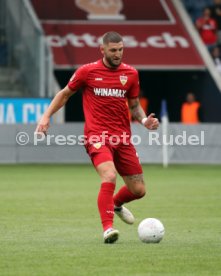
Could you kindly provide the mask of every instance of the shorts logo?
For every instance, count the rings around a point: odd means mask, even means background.
[[[123,86],[127,83],[128,77],[124,75],[123,75],[121,76],[120,77],[120,81]]]
[[[103,143],[99,142],[92,145],[97,149],[101,149],[99,148],[103,145],[101,144]]]

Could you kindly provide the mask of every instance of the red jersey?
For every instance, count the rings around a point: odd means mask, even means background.
[[[217,41],[217,34],[216,36],[217,29],[217,25],[215,20],[211,18],[207,20],[206,20],[203,18],[199,18],[196,23],[196,24],[200,26],[199,29],[200,34],[202,39],[206,45],[208,45],[215,44]]]
[[[131,135],[129,116],[128,115],[127,98],[134,98],[139,96],[139,91],[140,91],[138,74],[137,70],[127,64],[121,63],[121,65],[115,69],[109,68],[104,65],[102,60],[98,60],[97,62],[87,64],[80,67],[72,76],[68,84],[69,88],[74,91],[78,90],[79,88],[83,88],[83,107],[85,119],[85,134],[88,138],[92,135],[100,135],[104,131],[108,131],[108,135],[116,135],[120,136],[124,132]]]

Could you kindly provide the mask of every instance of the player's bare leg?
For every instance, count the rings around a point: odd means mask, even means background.
[[[122,205],[125,203],[127,203],[136,199],[138,199],[142,198],[145,194],[146,193],[145,186],[142,174],[136,174],[138,175],[123,176],[126,185],[121,188],[118,193],[114,196],[115,212],[125,223],[129,224],[133,224],[135,219],[133,215],[127,208]]]
[[[143,178],[143,174],[137,174],[135,175],[123,176],[124,181],[127,186],[129,191],[133,194],[139,198],[142,198],[146,193],[145,183]]]
[[[101,187],[98,196],[97,202],[103,228],[104,232],[104,242],[107,243],[113,243],[118,239],[119,235],[119,231],[113,228],[114,210],[114,205],[113,196],[116,184],[117,171],[116,170],[113,162],[112,161],[108,161],[100,164],[96,167],[96,169],[101,179]]]

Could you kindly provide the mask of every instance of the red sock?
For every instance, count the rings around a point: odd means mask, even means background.
[[[101,187],[98,196],[97,202],[100,215],[104,231],[113,226],[114,211],[114,207],[113,196],[115,188],[115,184],[113,183],[105,182],[101,184]]]
[[[129,191],[129,190],[126,185],[122,187],[121,187],[117,194],[116,193],[113,199],[114,203],[115,206],[119,207],[125,203],[127,203],[136,199],[142,198],[139,196],[135,195]]]

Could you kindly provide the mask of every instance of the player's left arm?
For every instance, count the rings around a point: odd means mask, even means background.
[[[139,99],[139,97],[135,97],[137,98],[128,98],[128,104],[132,117],[141,123],[147,128],[151,130],[156,130],[159,126],[159,122],[157,118],[155,118],[155,114],[153,113],[152,113],[148,116],[147,117],[143,109],[140,104]]]

